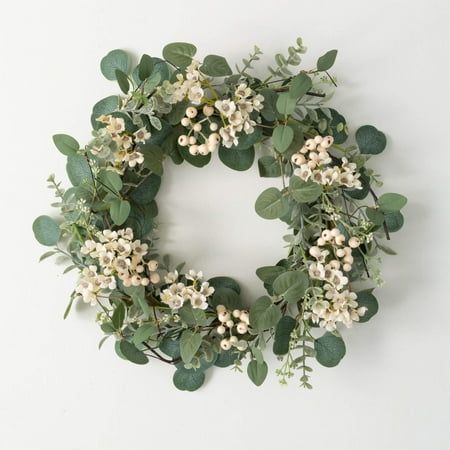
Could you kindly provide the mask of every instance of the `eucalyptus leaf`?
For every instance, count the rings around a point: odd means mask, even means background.
[[[71,155],[75,155],[80,148],[77,140],[70,136],[66,134],[55,134],[53,137],[53,141],[58,150],[63,154],[67,156]]]
[[[177,389],[183,391],[187,391],[191,392],[196,390],[200,388],[203,384],[205,380],[205,375],[204,371],[191,369],[179,368],[175,371],[173,377],[173,383]]]
[[[112,221],[113,219],[114,224],[119,226],[123,224],[127,219],[130,213],[131,209],[130,203],[126,200],[123,200],[119,198],[116,198],[111,201],[110,206],[110,214]]]
[[[227,76],[232,74],[231,68],[229,66],[225,58],[221,56],[215,55],[209,55],[204,58],[203,63],[200,68],[201,72],[202,72],[206,75],[213,77],[222,77]]]
[[[106,56],[102,58],[100,66],[102,74],[109,80],[116,80],[116,70],[119,70],[124,73],[128,73],[129,69],[129,58],[126,52],[120,49],[116,49],[109,52]]]
[[[359,128],[356,133],[355,137],[360,150],[360,153],[365,154],[375,155],[381,153],[385,149],[386,145],[386,137],[383,133],[373,126],[369,125],[364,125]]]
[[[333,367],[337,365],[345,355],[346,349],[344,341],[339,337],[327,331],[323,336],[319,338],[314,341],[314,348],[316,352],[316,358],[318,362],[322,365],[326,367]]]
[[[184,330],[181,335],[180,344],[180,354],[183,361],[186,364],[190,363],[192,359],[200,348],[202,341],[201,335],[190,330]]]
[[[281,192],[276,188],[272,187],[267,189],[260,194],[256,201],[255,205],[255,209],[258,215],[263,218],[271,220],[282,217],[287,212],[289,207]]]
[[[247,367],[247,374],[250,379],[256,386],[260,386],[265,380],[267,376],[268,372],[268,367],[266,362],[259,363],[255,360],[251,360]]]
[[[272,137],[273,143],[275,148],[278,152],[283,153],[287,150],[291,143],[294,137],[294,131],[290,126],[286,125],[279,125],[274,129]]]
[[[251,305],[250,312],[250,324],[256,331],[261,332],[270,328],[276,325],[281,317],[281,312],[278,306],[277,307],[268,296],[264,296],[259,298]]]
[[[239,171],[243,171],[247,170],[252,166],[255,156],[255,152],[254,147],[242,150],[231,148],[219,147],[219,157],[222,162],[228,167],[234,170]]]
[[[195,55],[197,50],[195,46],[191,44],[182,42],[175,42],[166,45],[163,50],[163,58],[176,66],[180,68],[184,68],[191,64],[192,59]]]
[[[378,202],[379,208],[385,213],[391,213],[400,211],[407,203],[407,198],[402,195],[395,193],[385,193],[379,197]]]
[[[306,181],[297,176],[291,176],[289,188],[292,196],[295,200],[301,203],[310,203],[318,199],[321,195],[323,191],[323,186],[310,180]]]
[[[304,96],[312,87],[312,80],[305,72],[301,72],[300,74],[293,78],[290,84],[289,92],[290,96],[298,100]]]
[[[148,363],[148,357],[132,343],[125,340],[121,340],[119,346],[120,351],[124,358],[131,362],[135,363],[140,365]]]
[[[47,246],[52,246],[57,244],[59,240],[61,235],[61,231],[59,225],[50,217],[46,215],[41,215],[34,220],[32,227],[34,235],[37,241],[41,244]]]
[[[336,59],[337,54],[337,50],[330,50],[320,57],[317,62],[317,70],[320,71],[326,71],[330,69],[334,64]]]
[[[275,157],[268,155],[259,158],[258,163],[258,168],[260,177],[273,177],[273,178],[281,176],[281,167],[279,161]]]
[[[289,316],[283,316],[279,321],[277,325],[276,325],[274,338],[273,349],[274,354],[279,355],[283,355],[289,352],[289,346],[291,338],[291,334],[297,324],[296,320]]]

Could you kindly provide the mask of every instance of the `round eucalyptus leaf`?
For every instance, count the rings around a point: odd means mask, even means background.
[[[80,147],[78,142],[72,137],[66,134],[55,134],[53,137],[53,141],[58,150],[63,154],[67,156],[76,154]]]
[[[222,77],[227,76],[232,74],[231,68],[229,66],[225,58],[221,56],[215,55],[209,55],[204,58],[203,63],[200,69],[204,74],[213,77]]]
[[[283,153],[288,149],[294,137],[294,131],[290,126],[286,125],[278,125],[273,132],[272,138],[275,148],[278,152]]]
[[[192,369],[178,368],[175,372],[173,376],[173,383],[177,389],[191,392],[196,390],[200,388],[203,384],[205,380],[205,375],[204,371]]]
[[[263,218],[271,220],[281,217],[287,213],[289,206],[287,202],[283,197],[282,193],[276,188],[272,187],[267,189],[261,193],[256,201],[255,206],[256,213]]]
[[[41,215],[34,220],[32,227],[34,235],[37,241],[41,244],[47,246],[52,246],[57,244],[60,238],[61,232],[59,225],[50,217],[46,215]]]
[[[106,56],[102,58],[100,65],[102,74],[109,80],[116,80],[116,69],[126,74],[129,70],[129,58],[126,52],[120,49],[110,51]]]
[[[237,281],[230,277],[222,276],[218,276],[216,277],[210,278],[208,281],[210,286],[214,287],[215,289],[224,288],[228,288],[233,290],[238,294],[240,294],[240,287]]]
[[[401,210],[405,206],[407,202],[407,198],[401,194],[393,193],[387,193],[380,196],[378,200],[378,204],[380,208],[384,213],[388,213],[397,212]]]
[[[377,299],[372,293],[372,289],[367,289],[369,290],[365,290],[357,292],[357,297],[358,307],[363,307],[367,308],[367,309],[364,315],[360,317],[359,322],[363,323],[369,320],[377,313],[379,308]]]
[[[195,55],[197,50],[195,46],[191,44],[182,42],[175,42],[166,45],[163,50],[163,58],[176,66],[180,68],[184,68],[188,66],[192,61],[192,59]]]
[[[370,154],[375,155],[381,153],[385,149],[386,145],[386,138],[384,134],[373,126],[369,125],[364,125],[357,130],[355,137],[361,153],[364,154]]]
[[[121,340],[119,346],[120,351],[121,355],[129,361],[137,364],[142,365],[148,363],[148,357],[133,344],[125,340]]]
[[[228,167],[234,170],[239,171],[243,171],[247,170],[252,166],[255,156],[255,151],[253,146],[247,149],[239,150],[239,149],[220,147],[218,152],[220,160]]]
[[[299,176],[291,176],[289,188],[292,196],[295,200],[301,203],[309,203],[314,201],[318,199],[322,193],[323,189],[322,185],[321,185],[310,180],[306,181],[302,180]]]
[[[111,218],[115,224],[119,226],[123,224],[127,219],[129,215],[131,210],[131,206],[128,201],[117,198],[111,201],[110,208],[110,214]]]
[[[389,212],[384,214],[384,219],[389,232],[396,232],[400,230],[403,226],[404,222],[404,217],[401,212],[397,211],[393,211],[395,212]]]
[[[344,341],[339,337],[327,331],[323,336],[319,338],[314,341],[314,346],[316,353],[316,358],[319,363],[326,367],[334,367],[339,363],[346,353],[346,349]]]

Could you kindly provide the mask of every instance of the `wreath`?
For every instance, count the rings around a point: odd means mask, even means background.
[[[262,351],[269,344],[281,363],[276,372],[282,385],[298,371],[301,386],[311,388],[311,358],[327,367],[336,366],[347,352],[340,329],[367,321],[379,310],[373,287],[381,285],[379,252],[395,254],[384,242],[403,225],[404,196],[390,192],[377,196],[373,188],[381,186],[380,176],[366,165],[370,157],[381,153],[386,147],[386,136],[374,126],[364,125],[350,138],[346,119],[335,109],[325,105],[337,84],[330,72],[338,51],[327,51],[311,70],[296,70],[306,49],[300,39],[283,54],[277,54],[264,79],[253,75],[253,67],[262,54],[258,46],[232,70],[224,57],[211,54],[197,61],[195,45],[178,42],[165,45],[161,59],[144,54],[135,67],[124,50],[112,50],[101,61],[101,71],[108,80],[116,80],[123,94],[106,97],[94,105],[91,117],[92,139],[83,147],[70,135],[57,134],[52,138],[58,150],[67,158],[67,174],[72,186],[65,190],[53,174],[47,180],[56,197],[57,220],[43,214],[34,221],[33,230],[38,243],[52,247],[41,259],[60,254],[70,262],[64,273],[75,269],[80,275],[63,318],[67,317],[73,301],[82,301],[98,308],[96,319],[104,335],[99,347],[111,336],[115,338],[115,350],[119,357],[139,365],[156,359],[175,366],[173,382],[178,389],[192,391],[203,385],[206,371],[213,366],[245,370],[253,384],[261,385],[269,372]],[[223,275],[207,279],[202,272],[183,269],[185,264],[173,265],[170,257],[157,254],[157,196],[166,159],[177,165],[186,162],[200,168],[207,164],[215,152],[228,168],[241,171],[251,168],[257,152],[260,177],[273,177],[278,185],[264,190],[255,201],[255,212],[264,219],[280,219],[288,227],[286,258],[255,270],[267,293],[246,307],[241,298],[239,282]]]

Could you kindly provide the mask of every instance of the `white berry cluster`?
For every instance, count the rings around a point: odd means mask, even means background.
[[[186,134],[181,135],[178,140],[179,145],[189,147],[189,152],[193,155],[206,155],[214,151],[218,148],[220,143],[227,148],[238,144],[239,140],[238,134],[242,132],[246,134],[250,134],[254,132],[256,123],[249,115],[254,111],[260,111],[263,107],[263,96],[254,92],[246,83],[241,83],[236,88],[232,99],[228,99],[216,100],[213,105],[205,104],[201,109],[202,114],[200,114],[198,109],[191,106],[186,109],[186,116],[181,120],[181,124],[190,131]],[[223,125],[219,127],[219,122]]]
[[[161,301],[169,306],[172,310],[176,310],[182,307],[185,302],[190,302],[192,308],[205,310],[208,306],[208,299],[215,291],[213,287],[209,285],[209,283],[203,280],[203,273],[190,270],[185,276],[186,279],[191,281],[193,283],[188,285],[178,281],[179,275],[177,271],[169,272],[165,277],[165,283],[171,283],[169,287],[163,290],[160,296]]]
[[[312,139],[308,139],[298,153],[292,155],[291,160],[298,168],[294,169],[294,174],[305,181],[310,180],[318,184],[327,185],[335,185],[344,186],[357,189],[361,189],[360,174],[356,172],[357,167],[355,163],[351,163],[343,156],[341,166],[331,166],[332,159],[327,150],[333,145],[334,140],[332,136],[317,136]]]
[[[323,281],[322,291],[323,295],[315,298],[305,316],[329,331],[335,331],[338,321],[350,328],[353,321],[359,321],[359,317],[365,314],[366,308],[358,306],[356,294],[346,288],[349,280],[343,273],[351,271],[353,262],[352,249],[359,247],[361,241],[356,237],[351,237],[348,241],[348,245],[345,245],[346,238],[337,228],[323,230],[315,245],[309,249],[309,254],[315,259],[309,263],[309,274],[312,279]]]
[[[243,351],[247,349],[248,345],[246,340],[240,339],[239,340],[238,335],[244,335],[248,332],[249,324],[249,315],[248,311],[236,309],[232,311],[228,310],[224,305],[218,305],[216,309],[218,318],[221,323],[216,329],[216,331],[222,338],[220,342],[220,345],[223,350],[229,350],[232,346],[236,347],[239,351]],[[228,337],[224,336],[228,335]]]
[[[125,119],[118,117],[114,117],[110,115],[101,115],[95,120],[106,125],[98,130],[93,131],[94,139],[88,144],[87,148],[94,156],[111,161],[117,169],[121,170],[125,166],[133,167],[144,162],[144,157],[142,153],[136,150],[136,145],[144,143],[151,137],[151,133],[144,127],[139,129],[131,135],[125,131]]]
[[[159,263],[155,260],[146,261],[144,258],[148,251],[148,245],[138,240],[133,240],[133,232],[131,228],[127,228],[116,231],[104,230],[97,234],[97,240],[86,240],[80,250],[83,255],[88,256],[93,259],[100,268],[102,275],[109,276],[115,276],[120,279],[125,287],[138,286],[148,286],[150,283],[155,284],[160,281],[160,276],[156,271]]]

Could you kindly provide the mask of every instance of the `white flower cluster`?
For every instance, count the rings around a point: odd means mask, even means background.
[[[165,283],[171,283],[169,287],[163,290],[160,296],[161,301],[169,306],[171,309],[176,310],[182,307],[185,302],[190,302],[192,308],[205,310],[208,306],[208,298],[214,293],[214,289],[208,282],[202,281],[204,273],[191,270],[185,275],[185,279],[193,281],[191,285],[187,285],[184,283],[178,281],[179,275],[177,271],[169,272],[165,277]]]
[[[310,318],[313,322],[330,331],[335,330],[339,321],[348,327],[352,326],[352,321],[359,321],[359,317],[365,314],[366,308],[358,306],[356,294],[346,288],[349,280],[344,274],[352,269],[353,258],[351,249],[359,247],[361,241],[356,237],[351,237],[348,241],[348,246],[345,245],[345,237],[338,228],[323,230],[317,241],[317,245],[310,247],[309,254],[315,259],[309,265],[309,274],[312,279],[320,280],[324,282],[323,288],[324,296],[315,299],[310,306],[310,310],[305,313],[305,318]]]
[[[216,309],[218,316],[218,318],[221,323],[216,329],[216,331],[220,336],[224,336],[220,342],[220,345],[223,350],[229,350],[232,346],[236,347],[239,351],[243,351],[247,349],[248,345],[246,340],[239,339],[233,332],[237,333],[239,335],[243,335],[248,332],[249,322],[249,313],[246,311],[237,309],[230,311],[223,305],[218,305]],[[224,337],[228,330],[229,337]]]
[[[331,147],[334,141],[333,136],[317,136],[313,139],[308,139],[298,153],[293,154],[291,158],[292,162],[299,167],[294,170],[294,174],[305,181],[311,180],[317,184],[345,186],[349,188],[361,189],[361,183],[359,179],[360,175],[356,170],[357,168],[356,164],[348,162],[347,158],[343,157],[341,166],[330,166],[332,159],[327,149]]]
[[[94,265],[90,265],[82,270],[81,276],[76,287],[75,292],[80,295],[84,302],[92,305],[96,305],[98,296],[103,296],[107,297],[109,290],[112,290],[116,288],[116,281],[114,276],[106,276],[106,275],[97,273],[98,268]]]
[[[218,148],[220,143],[228,148],[239,143],[239,138],[238,133],[244,132],[251,135],[254,132],[256,123],[249,115],[254,111],[260,111],[263,107],[263,96],[254,92],[247,84],[241,83],[235,90],[233,99],[225,99],[215,101],[214,106],[210,105],[204,105],[202,109],[203,115],[199,120],[194,120],[198,115],[198,110],[193,106],[186,108],[186,116],[181,120],[181,124],[189,130],[187,135],[181,135],[178,141],[180,145],[189,147],[189,152],[193,155],[206,155],[214,151]],[[219,127],[218,121],[212,120],[213,117],[220,117],[223,126]]]
[[[87,276],[91,280],[97,276],[98,282],[93,285],[94,287],[105,278],[115,280],[115,276],[120,279],[125,287],[136,286],[146,286],[151,283],[155,284],[160,281],[160,276],[156,271],[158,267],[158,262],[154,260],[145,261],[144,257],[148,252],[148,245],[138,240],[133,240],[133,232],[131,228],[127,228],[116,231],[106,230],[97,234],[97,240],[86,240],[80,250],[83,255],[88,256],[94,260],[96,264],[100,267],[101,273],[97,274],[92,268],[97,266],[89,266],[90,272],[85,274],[80,281],[81,285],[85,281]],[[99,292],[95,288],[93,292]]]
[[[143,144],[150,138],[151,134],[144,126],[131,135],[126,132],[125,127],[125,122],[123,118],[114,117],[110,115],[102,115],[95,120],[107,125],[93,132],[94,138],[88,145],[88,149],[93,155],[103,159],[110,159],[120,170],[124,164],[133,167],[144,162],[144,157],[142,153],[136,150],[136,144]]]
[[[175,104],[187,99],[195,105],[199,105],[204,97],[204,91],[200,82],[205,78],[198,69],[201,62],[194,60],[191,63],[186,69],[185,76],[180,73],[176,75],[177,81],[172,83],[166,79],[161,86],[157,88],[156,94],[160,96],[164,102],[171,104]]]

